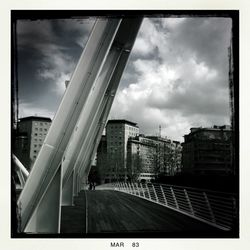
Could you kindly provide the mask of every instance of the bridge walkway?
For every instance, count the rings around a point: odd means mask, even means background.
[[[99,190],[91,191],[88,190],[80,192],[78,197],[74,199],[75,206],[66,206],[62,207],[61,234],[68,234],[77,235],[81,237],[148,237],[159,237],[163,238],[180,237],[193,237],[197,238],[204,237],[227,237],[227,233],[183,214],[143,199],[127,194],[121,192],[106,190]]]

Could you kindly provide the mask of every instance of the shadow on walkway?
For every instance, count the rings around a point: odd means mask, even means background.
[[[62,207],[62,214],[61,233],[66,237],[83,237],[114,238],[120,237],[139,238],[214,238],[222,238],[235,237],[232,232],[225,232],[216,228],[167,208],[143,199],[127,194],[115,191],[103,191],[97,190],[95,191],[81,191],[78,197],[75,197],[74,202],[75,206]]]

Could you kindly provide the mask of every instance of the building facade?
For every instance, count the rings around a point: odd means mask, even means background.
[[[181,161],[182,147],[180,142],[171,140],[170,139],[156,136],[147,136],[147,138],[149,138],[155,141],[156,152],[156,156],[155,171],[156,175],[167,176],[172,176],[176,174],[181,171]]]
[[[127,151],[127,166],[129,179],[132,181],[142,180],[149,181],[153,179],[155,179],[155,170],[156,156],[156,152],[155,141],[152,140],[143,136],[138,136],[134,138],[129,138],[128,142]]]
[[[17,134],[15,140],[15,149],[14,151],[16,155],[26,168],[30,170],[32,167],[42,146],[42,145],[47,134],[52,121],[51,119],[46,117],[30,116],[30,117],[21,118],[18,123]]]
[[[215,126],[211,128],[191,128],[191,132],[187,135],[184,136],[183,151],[182,160],[183,168],[183,172],[185,173],[202,175],[207,174],[215,175],[222,174],[232,174],[232,132],[230,126],[225,125],[223,126]]]
[[[157,136],[144,136],[140,136],[129,140],[128,149],[128,158],[130,161],[128,165],[128,169],[130,169],[131,175],[133,178],[133,180],[143,180],[148,181],[153,180],[161,176],[173,176],[181,171],[181,159],[182,147],[180,142]]]
[[[108,161],[107,148],[107,140],[106,135],[102,135],[101,139],[98,146],[97,151],[96,164],[95,168],[97,171],[97,178],[99,183],[106,183],[111,182],[111,177],[110,175],[111,171],[110,166]]]
[[[101,183],[105,183],[117,181],[152,181],[160,175],[174,175],[181,170],[181,152],[182,148],[179,142],[156,136],[149,136],[139,135],[139,128],[136,123],[125,120],[109,120],[106,127],[106,136],[103,135],[97,150],[97,166],[99,178]]]
[[[106,127],[107,152],[108,161],[109,167],[108,175],[110,180],[127,180],[128,175],[127,170],[127,149],[128,139],[139,135],[139,128],[136,123],[125,120],[115,119],[117,120],[109,120]]]

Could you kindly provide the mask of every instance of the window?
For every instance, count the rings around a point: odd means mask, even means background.
[[[43,126],[43,124],[44,123],[40,122],[40,125]]]
[[[35,130],[38,131],[38,128],[36,126]]]
[[[33,135],[37,136],[39,134],[36,133]]]
[[[37,147],[37,144],[34,144],[34,147]]]
[[[40,132],[41,131],[44,129],[40,128]]]
[[[37,153],[37,150],[32,151],[35,153]]]

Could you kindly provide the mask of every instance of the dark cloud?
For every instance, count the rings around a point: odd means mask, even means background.
[[[123,118],[137,122],[144,134],[157,134],[160,123],[162,127],[162,134],[174,139],[181,140],[183,135],[189,132],[191,126],[211,126],[215,124],[221,124],[229,123],[228,58],[227,49],[230,43],[231,27],[231,20],[227,18],[186,18],[145,18],[140,30],[119,87],[111,112],[111,118]],[[21,115],[46,115],[53,116],[59,104],[65,88],[64,81],[70,78],[86,42],[94,22],[93,18],[78,20],[74,19],[62,20],[23,21],[18,23],[18,59],[20,111]]]
[[[215,18],[212,17],[208,18],[186,18],[184,22],[179,25],[178,29],[173,29],[169,38],[174,45],[177,52],[181,52],[190,56],[194,56],[197,61],[202,62],[206,62],[207,65],[212,68],[215,68],[220,71],[224,71],[228,68],[227,64],[228,60],[227,55],[227,49],[230,45],[231,33],[231,19],[227,18]]]
[[[48,110],[50,114],[56,111],[61,99],[65,88],[64,84],[65,80],[69,80],[72,73],[86,43],[91,29],[94,23],[94,19],[79,20],[52,20],[28,21],[30,20],[19,21],[17,26],[18,56],[18,70],[19,92],[20,105],[26,105],[26,109],[35,106],[41,109]],[[33,105],[27,105],[32,103]]]

